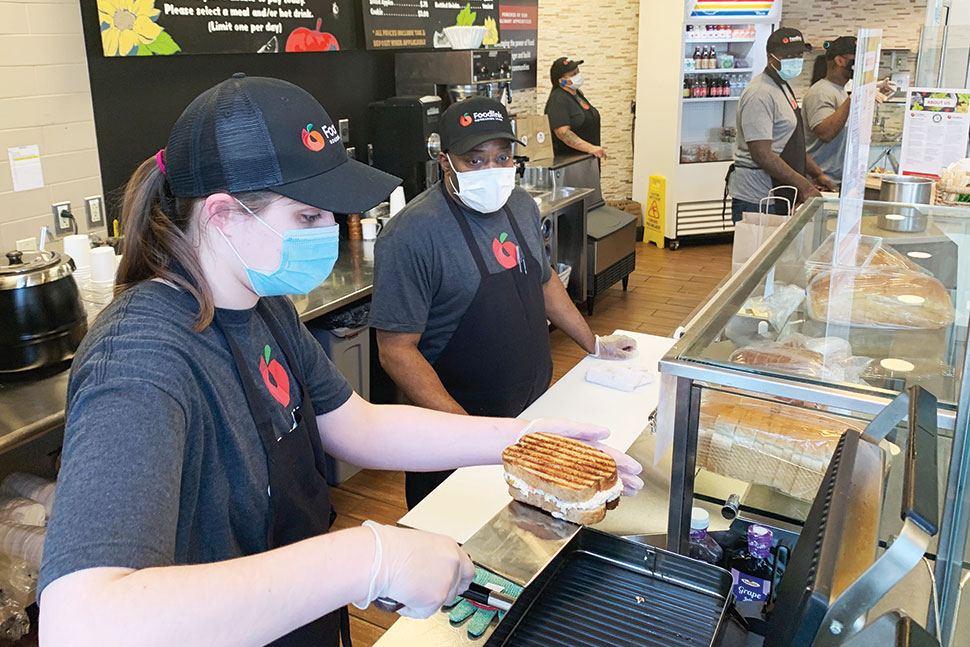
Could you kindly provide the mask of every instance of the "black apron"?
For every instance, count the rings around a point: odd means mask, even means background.
[[[790,167],[799,174],[805,176],[807,168],[807,152],[805,138],[804,125],[801,109],[798,105],[793,91],[787,81],[783,80],[775,69],[769,65],[764,72],[782,90],[795,114],[796,122],[795,128],[779,156]],[[773,195],[787,199],[793,209],[795,205],[795,192],[791,189],[774,190]],[[722,206],[722,218],[724,217],[729,179],[735,168],[739,165],[735,163],[730,166],[725,179],[724,202]],[[771,176],[773,190],[781,186],[789,186],[788,182]],[[784,202],[779,200],[774,212],[782,214]],[[759,168],[741,165],[742,168]]]
[[[541,265],[528,251],[521,231],[507,205],[504,209],[518,244],[520,266],[491,275],[466,218],[441,185],[444,198],[459,226],[480,273],[479,287],[448,343],[432,366],[446,390],[472,416],[516,417],[548,389],[553,374],[548,326],[545,313]],[[406,474],[407,507],[412,508],[450,475],[451,471]]]
[[[301,391],[301,406],[293,412],[293,429],[279,437],[274,425],[245,356],[225,327],[216,322],[229,344],[249,408],[267,456],[271,513],[272,517],[267,539],[270,549],[283,546],[328,532],[334,517],[329,498],[325,458],[313,408],[301,367],[278,323],[261,300],[256,309],[285,357],[290,370]],[[349,616],[346,606],[307,624],[271,643],[274,647],[295,647],[314,646],[339,647],[342,639],[344,647],[350,647]]]

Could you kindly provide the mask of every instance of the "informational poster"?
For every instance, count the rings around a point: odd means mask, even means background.
[[[365,43],[368,49],[450,48],[452,45],[444,29],[453,26],[477,26],[486,28],[482,45],[493,46],[499,42],[498,21],[498,2],[491,0],[361,0]]]
[[[836,234],[836,251],[833,255],[833,263],[837,265],[854,264],[858,242],[858,235],[861,231],[861,223],[876,93],[882,34],[882,29],[863,29],[858,32],[857,40],[855,73],[852,82],[852,100],[846,130],[846,150],[844,160],[839,211]]]
[[[315,52],[359,48],[359,26],[356,16],[356,0],[97,0],[100,27],[104,56],[111,57],[189,54]]]
[[[499,30],[500,38],[498,46],[512,51],[512,90],[537,87],[537,46],[538,24],[538,0],[500,0],[499,9]]]
[[[25,191],[43,187],[44,182],[38,144],[8,148],[8,158],[14,192]]]
[[[942,170],[951,163],[966,158],[970,125],[970,89],[952,89],[910,88],[907,92],[907,104],[904,119],[902,145],[899,168],[902,174],[939,177]]]
[[[730,19],[749,18],[759,18],[771,15],[773,10],[777,13],[775,0],[694,0],[693,7],[689,8],[689,17],[694,18],[726,18]]]

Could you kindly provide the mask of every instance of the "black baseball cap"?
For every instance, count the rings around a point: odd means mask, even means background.
[[[174,195],[181,197],[204,197],[217,192],[234,193],[259,190],[269,190],[314,207],[340,213],[360,213],[383,201],[402,180],[349,158],[331,118],[317,100],[302,88],[283,80],[237,74],[204,92],[189,104],[172,128],[165,151],[165,173]]]
[[[552,84],[557,87],[559,79],[563,77],[565,74],[574,70],[580,65],[584,63],[584,60],[576,60],[565,57],[560,57],[553,62],[550,73]]]
[[[461,155],[483,143],[495,139],[502,139],[525,145],[515,137],[506,109],[500,102],[484,97],[473,97],[450,105],[442,114],[440,120],[440,134],[442,151]]]
[[[792,28],[780,28],[768,36],[766,48],[767,53],[778,55],[781,57],[792,57],[812,50],[812,46],[805,42],[803,35],[799,30]]]
[[[855,36],[843,36],[831,41],[825,41],[824,45],[826,58],[830,60],[837,56],[843,56],[854,55],[856,51],[857,39]]]

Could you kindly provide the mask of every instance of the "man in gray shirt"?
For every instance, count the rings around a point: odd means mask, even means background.
[[[835,183],[826,176],[805,151],[804,129],[800,108],[788,82],[801,73],[804,53],[811,50],[798,29],[780,28],[770,35],[767,42],[768,65],[763,73],[753,78],[740,97],[737,113],[737,135],[734,153],[735,162],[730,176],[728,190],[732,198],[732,218],[737,223],[745,212],[758,211],[760,200],[768,196],[774,186],[794,186],[798,192],[798,203],[821,194],[815,184],[834,191]],[[776,205],[770,205],[768,210],[774,213]]]
[[[853,78],[856,44],[856,37],[844,36],[825,43],[826,72],[824,77],[816,81],[804,96],[803,107],[807,124],[806,135],[807,152],[825,173],[841,184],[847,135],[845,127],[850,111],[850,98],[844,86]]]

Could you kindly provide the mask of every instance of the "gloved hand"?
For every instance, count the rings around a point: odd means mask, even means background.
[[[890,98],[897,92],[898,85],[887,77],[878,83],[875,98],[877,104],[881,104]]]
[[[466,553],[450,538],[442,535],[378,524],[372,521],[365,521],[363,525],[374,533],[376,548],[367,598],[353,604],[363,610],[376,598],[388,598],[404,605],[398,612],[402,617],[429,618],[445,603],[455,598],[458,593],[466,590],[474,575],[474,565]]]
[[[517,440],[529,433],[552,433],[582,441],[602,450],[614,458],[617,465],[618,476],[624,485],[624,495],[633,495],[643,487],[643,482],[638,476],[642,470],[642,466],[635,460],[626,454],[600,442],[608,437],[610,432],[605,427],[563,419],[547,419],[542,418],[533,420],[522,429]]]
[[[617,359],[621,360],[633,358],[638,354],[636,349],[637,345],[636,340],[626,335],[614,334],[607,336],[596,336],[596,343],[594,357],[602,359]]]
[[[469,636],[476,638],[481,636],[497,614],[500,621],[506,612],[490,607],[486,607],[457,596],[454,600],[444,606],[452,609],[449,618],[450,622],[457,624],[472,616],[466,627]],[[512,582],[479,567],[475,567],[474,582],[485,586],[496,585],[502,587],[499,592],[516,599],[522,592],[522,588]]]

